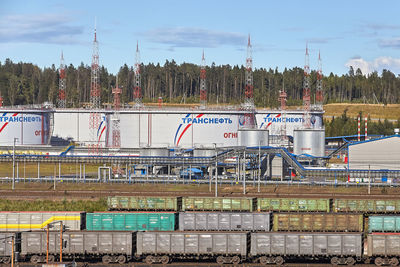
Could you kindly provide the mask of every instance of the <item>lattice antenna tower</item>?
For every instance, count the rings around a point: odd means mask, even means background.
[[[200,107],[203,109],[205,109],[207,104],[207,98],[206,79],[206,65],[204,53],[204,51],[203,49],[201,66],[200,73]]]
[[[100,108],[100,93],[99,72],[99,48],[97,39],[96,26],[95,27],[94,31],[93,52],[92,56],[91,75],[91,81],[90,100],[91,108],[96,109]]]
[[[59,83],[58,102],[58,107],[61,108],[66,108],[66,78],[66,70],[64,62],[63,51],[61,54],[61,58],[59,70]]]
[[[280,101],[281,117],[282,121],[281,129],[281,136],[282,140],[286,140],[287,135],[286,132],[286,110],[287,94],[285,90],[285,84],[283,80],[283,85],[282,90],[279,91],[279,96],[278,100]]]
[[[253,88],[253,74],[252,69],[253,65],[252,52],[252,47],[250,39],[250,35],[248,36],[247,55],[246,62],[246,66],[245,79],[246,77],[245,84],[245,107],[248,109],[254,110]]]
[[[90,113],[89,124],[90,138],[89,151],[88,149],[89,154],[93,154],[96,155],[100,154],[100,146],[101,148],[99,137],[99,129],[101,117],[100,113],[95,111],[100,108],[100,94],[99,71],[99,53],[97,37],[96,26],[96,21],[95,23],[94,35],[93,48],[92,60],[91,71],[91,80],[90,101],[90,105],[93,111]]]
[[[138,43],[137,41],[136,55],[135,59],[134,72],[134,83],[135,81],[133,92],[134,103],[135,107],[139,107],[143,106],[142,101],[141,79],[141,75],[140,64],[141,64],[140,57],[140,52],[138,47]]]
[[[303,107],[304,111],[303,120],[303,127],[306,128],[311,128],[310,111],[311,97],[309,83],[310,85],[310,72],[309,61],[308,44],[306,45],[305,62],[304,71],[303,92]]]
[[[322,71],[322,62],[320,54],[320,52],[319,51],[318,60],[317,81],[316,86],[316,105],[317,109],[322,110],[323,110],[323,104],[324,100],[323,91],[322,80],[323,76]]]
[[[112,118],[112,147],[115,148],[120,148],[121,146],[121,141],[120,120],[120,106],[121,108],[120,100],[120,96],[122,92],[122,90],[118,85],[118,73],[116,79],[116,84],[115,88],[111,89],[114,96],[114,104],[113,102],[114,108],[114,112]]]
[[[243,121],[242,128],[255,128],[256,126],[255,113],[255,109],[253,95],[253,77],[252,68],[253,64],[252,53],[252,47],[250,39],[250,35],[248,36],[247,55],[246,59],[245,82],[245,99],[243,104],[242,105],[243,110],[248,111],[248,112],[243,115],[244,120]]]

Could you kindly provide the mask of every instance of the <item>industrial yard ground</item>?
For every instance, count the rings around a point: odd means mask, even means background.
[[[103,211],[107,210],[106,197],[115,195],[130,196],[128,195],[145,196],[202,196],[206,197],[214,196],[214,192],[209,192],[208,185],[178,185],[156,184],[81,184],[57,184],[56,190],[53,190],[53,183],[28,183],[24,184],[17,184],[15,191],[11,190],[10,184],[0,184],[0,210],[42,210],[62,210],[79,211],[84,210],[89,211]],[[348,198],[365,199],[369,198],[388,199],[397,199],[400,193],[400,188],[396,187],[373,187],[369,195],[366,187],[299,186],[290,184],[276,186],[272,185],[262,186],[259,194],[256,187],[248,186],[246,197],[279,197],[342,198]],[[239,197],[243,197],[243,187],[239,186],[223,186],[219,187],[219,196]]]

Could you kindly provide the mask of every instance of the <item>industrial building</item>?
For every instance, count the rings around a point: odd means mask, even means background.
[[[400,170],[400,135],[392,135],[394,136],[389,136],[360,142],[356,142],[348,145],[348,168],[351,169],[389,170]]]

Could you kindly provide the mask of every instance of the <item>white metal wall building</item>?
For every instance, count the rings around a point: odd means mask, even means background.
[[[400,135],[395,135],[382,138],[364,141],[355,143],[348,146],[348,164],[349,169],[362,169],[366,170],[370,168],[372,170],[400,170]]]

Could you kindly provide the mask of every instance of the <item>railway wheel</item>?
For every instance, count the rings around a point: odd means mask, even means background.
[[[331,260],[331,264],[335,266],[339,265],[340,262],[338,257],[332,257]]]
[[[3,260],[0,261],[0,264],[2,262],[6,264],[9,264],[11,262],[11,258],[9,257],[5,257],[1,259]]]
[[[260,264],[265,265],[267,265],[269,262],[267,257],[265,256],[263,256],[259,258],[259,260]]]
[[[392,266],[398,266],[399,262],[400,261],[396,258],[394,257],[389,260],[389,264]]]
[[[40,256],[36,255],[34,255],[30,258],[30,262],[34,264],[38,264],[36,263],[40,262]]]
[[[384,260],[380,257],[377,257],[374,262],[376,264],[374,265],[381,266],[384,264]]]
[[[147,264],[153,264],[154,263],[154,259],[153,256],[150,255],[148,256],[144,259],[144,262]]]
[[[55,261],[55,256],[53,255],[49,255],[48,260],[51,264],[52,263]]]
[[[222,256],[218,256],[216,260],[217,264],[224,264],[225,262],[225,258]]]
[[[238,264],[242,261],[241,260],[239,256],[234,256],[233,258],[232,256],[231,262],[234,264]]]
[[[275,264],[278,265],[282,265],[284,263],[284,259],[280,256],[279,256],[275,258]]]
[[[354,265],[356,261],[355,260],[353,257],[348,257],[346,260],[346,264],[349,265]]]
[[[124,264],[126,261],[126,257],[123,255],[119,255],[117,258],[117,262],[120,264]]]
[[[112,257],[108,255],[104,255],[102,258],[102,262],[105,264],[110,264],[112,261]]]
[[[169,256],[165,255],[161,257],[161,263],[164,264],[168,264],[170,260]]]

